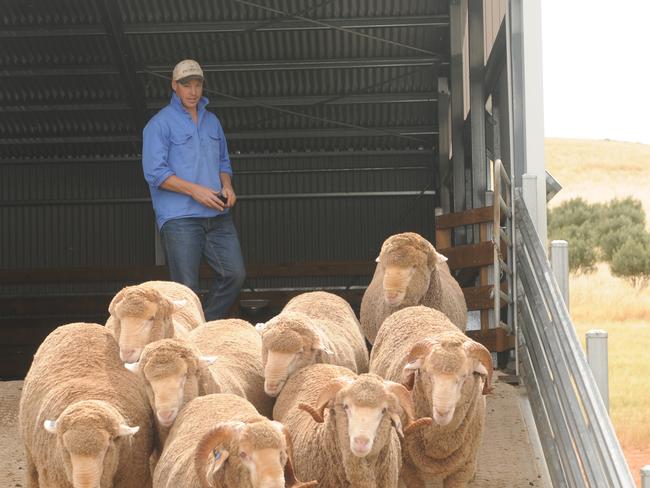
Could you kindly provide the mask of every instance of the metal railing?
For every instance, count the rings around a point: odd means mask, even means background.
[[[541,242],[518,189],[515,198],[517,242],[516,259],[518,281],[522,289],[518,294],[519,358],[548,468],[554,487],[634,488],[635,484],[579,341]]]

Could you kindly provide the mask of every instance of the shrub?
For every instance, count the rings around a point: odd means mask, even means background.
[[[646,233],[641,239],[629,237],[614,254],[611,264],[611,270],[613,275],[622,277],[629,281],[633,286],[646,286],[650,278],[650,238]]]

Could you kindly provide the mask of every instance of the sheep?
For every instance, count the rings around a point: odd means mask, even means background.
[[[328,363],[347,367],[356,373],[368,372],[368,353],[358,321],[351,307],[343,298],[330,293],[318,291],[301,294],[290,300],[279,314],[261,327],[262,341],[262,358],[264,366],[264,389],[267,394],[274,397],[278,395],[290,375],[301,368],[314,363]]]
[[[315,486],[316,482],[300,483],[293,472],[291,439],[285,427],[258,414],[252,404],[239,396],[228,394],[210,394],[193,400],[184,408],[173,426],[161,457],[154,471],[154,487],[159,488],[235,488],[285,488],[304,488]]]
[[[423,419],[417,424],[412,424],[413,408],[409,393],[402,385],[384,380],[373,374],[357,375],[347,368],[328,364],[315,364],[300,370],[289,379],[277,399],[273,417],[288,427],[294,441],[294,467],[297,475],[304,479],[319,479],[319,486],[323,488],[396,488],[401,464],[401,450],[398,435],[403,436],[402,425],[407,425],[406,434],[432,419]]]
[[[149,281],[138,285],[125,287],[112,299],[108,309],[110,315],[106,324],[107,328],[113,332],[120,346],[120,355],[123,361],[132,363],[138,360],[144,346],[150,342],[169,337],[186,337],[191,330],[204,323],[205,319],[199,298],[191,289],[181,284],[169,281]]]
[[[461,331],[465,331],[467,319],[467,307],[463,293],[458,283],[451,274],[446,262],[447,258],[437,252],[431,243],[418,234],[409,232],[394,235],[386,239],[376,260],[377,264],[372,280],[362,298],[360,313],[360,323],[364,334],[368,341],[373,344],[380,326],[391,313],[408,306],[423,305],[443,311]]]
[[[176,338],[164,339],[150,343],[143,350],[139,362],[124,364],[128,369],[140,375],[144,380],[149,401],[155,413],[158,435],[158,448],[163,447],[170,428],[183,406],[196,397],[212,393],[232,393],[247,399],[264,415],[271,417],[273,400],[263,393],[263,371],[261,357],[261,338],[252,325],[240,319],[223,319],[209,322],[191,331],[187,340]]]
[[[19,407],[19,421],[26,454],[27,487],[88,488],[139,488],[152,486],[149,460],[153,444],[153,429],[150,409],[141,380],[124,369],[114,337],[100,324],[74,323],[59,327],[50,333],[38,349],[25,379]]]
[[[388,317],[379,332],[371,354],[370,371],[389,380],[401,382],[411,391],[416,417],[433,416],[434,423],[406,439],[403,446],[403,468],[401,477],[408,488],[423,488],[425,480],[435,477],[443,480],[443,488],[464,487],[475,475],[477,453],[480,445],[485,418],[485,395],[490,392],[493,368],[491,354],[484,346],[468,338],[442,312],[423,306],[404,308]]]

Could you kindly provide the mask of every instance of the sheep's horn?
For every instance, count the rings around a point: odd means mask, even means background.
[[[303,482],[300,481],[296,478],[293,466],[293,446],[290,432],[286,426],[282,425],[282,430],[287,447],[287,459],[284,472],[285,482],[288,488],[306,488],[318,485],[317,481]]]
[[[310,414],[315,421],[319,423],[323,423],[324,422],[323,413],[321,412],[317,412],[319,411],[310,405],[302,402],[298,404],[298,408]]]
[[[240,422],[225,422],[219,424],[203,435],[199,442],[195,451],[194,461],[194,465],[197,476],[201,484],[202,488],[210,488],[210,482],[206,478],[205,464],[209,453],[215,448],[239,435],[239,427],[242,427],[244,424]]]
[[[405,428],[404,433],[405,437],[413,433],[420,428],[431,425],[433,423],[433,419],[430,417],[422,417],[412,422]]]

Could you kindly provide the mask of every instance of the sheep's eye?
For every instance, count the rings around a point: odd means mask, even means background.
[[[152,322],[155,320],[155,316],[151,316],[149,319],[149,321],[153,321]]]
[[[348,405],[344,403],[345,404],[342,404],[343,411],[344,410],[348,411],[347,410],[349,409],[349,405]]]
[[[389,408],[385,407],[382,409],[382,415],[387,413],[388,409]]]
[[[239,455],[241,460],[243,461],[247,461],[249,458],[248,454],[246,452],[242,451],[240,451]]]

